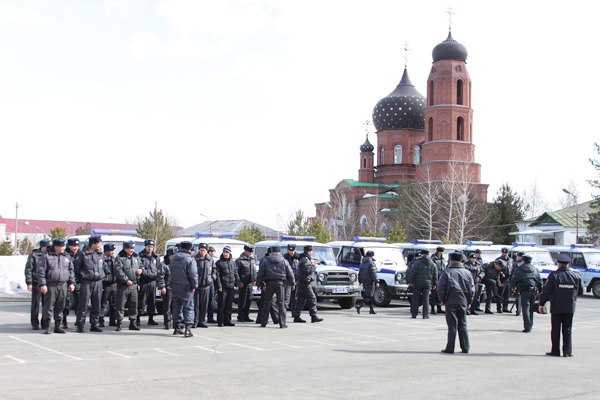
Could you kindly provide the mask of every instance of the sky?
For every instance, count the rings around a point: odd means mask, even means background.
[[[0,193],[0,216],[13,219],[19,202],[19,219],[79,220],[97,222],[124,222],[151,211],[156,205],[185,227],[209,220],[246,219],[281,230],[297,209],[314,216],[314,204],[330,200],[328,190],[344,179],[358,179],[359,147],[365,140],[365,124],[377,102],[396,87],[404,70],[403,45],[408,42],[408,73],[419,93],[424,94],[432,60],[431,51],[448,36],[448,6],[452,5],[452,35],[468,49],[467,68],[472,81],[473,135],[476,162],[482,164],[481,182],[489,184],[488,201],[505,181],[519,194],[536,182],[546,202],[557,205],[566,186],[576,190],[582,202],[599,193],[585,182],[598,176],[588,159],[600,157],[592,147],[599,139],[595,123],[600,85],[595,77],[598,61],[596,25],[600,2],[519,1],[487,2],[478,1],[428,2],[335,0],[268,1],[139,0],[0,0],[0,159],[4,173]],[[371,143],[377,139],[371,126]]]

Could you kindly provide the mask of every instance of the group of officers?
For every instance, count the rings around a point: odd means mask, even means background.
[[[28,258],[25,269],[26,284],[32,293],[31,322],[33,330],[40,330],[39,311],[40,299],[43,305],[41,327],[47,335],[51,333],[50,320],[55,319],[54,333],[65,333],[68,326],[66,318],[69,313],[67,302],[68,291],[74,293],[77,332],[84,333],[89,301],[91,331],[102,332],[105,314],[109,314],[109,325],[121,332],[125,307],[128,311],[129,330],[140,330],[140,316],[147,306],[148,325],[159,325],[152,317],[156,314],[155,295],[157,287],[162,296],[165,329],[170,329],[173,321],[174,333],[192,337],[191,328],[208,327],[207,323],[216,323],[220,326],[235,326],[231,319],[234,288],[239,290],[238,322],[254,322],[249,316],[254,284],[261,288],[261,299],[256,323],[267,326],[270,313],[274,323],[286,329],[286,310],[293,309],[294,322],[304,323],[301,313],[307,303],[312,322],[323,321],[317,316],[316,297],[310,285],[315,271],[311,245],[304,246],[304,253],[298,255],[294,244],[289,244],[285,256],[279,246],[270,247],[260,261],[258,273],[254,266],[253,245],[245,245],[243,253],[234,261],[229,246],[225,246],[219,258],[215,258],[215,248],[200,242],[196,256],[191,242],[181,242],[176,250],[168,249],[164,258],[154,252],[155,240],[145,239],[144,249],[137,255],[134,241],[124,242],[122,250],[115,256],[115,244],[103,244],[100,235],[92,235],[81,251],[78,239],[44,239]],[[417,318],[419,306],[423,304],[423,318],[429,318],[429,306],[433,315],[441,310],[443,304],[449,331],[445,353],[453,353],[457,331],[463,354],[470,350],[465,315],[478,315],[482,287],[487,287],[485,313],[491,313],[491,300],[495,299],[498,313],[507,312],[511,286],[516,290],[517,315],[523,314],[525,333],[532,331],[535,302],[539,298],[540,313],[546,302],[551,301],[552,349],[547,355],[560,355],[559,340],[562,331],[564,356],[572,356],[571,329],[576,297],[584,292],[579,275],[568,268],[569,256],[557,255],[558,270],[550,274],[544,287],[530,256],[518,252],[513,263],[507,248],[502,248],[500,257],[484,265],[478,252],[470,254],[467,260],[462,252],[451,253],[447,264],[444,259],[444,248],[440,246],[431,258],[425,249],[408,264],[406,277],[413,294],[411,301],[411,318]],[[356,305],[357,313],[365,305],[370,305],[370,314],[375,314],[373,307],[374,290],[379,285],[373,251],[368,251],[362,261],[359,270],[359,282],[363,284],[363,302]],[[212,310],[213,289],[217,292],[218,302],[216,322]]]

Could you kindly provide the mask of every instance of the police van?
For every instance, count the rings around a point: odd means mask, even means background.
[[[379,280],[379,287],[375,289],[374,304],[378,306],[388,306],[392,299],[406,298],[408,291],[408,285],[406,281],[406,264],[401,251],[397,246],[385,243],[386,238],[368,237],[360,237],[356,236],[353,241],[336,241],[327,243],[332,247],[335,254],[338,265],[358,271],[361,261],[367,251],[373,251]]]
[[[442,244],[442,240],[434,240],[414,239],[409,243],[392,243],[401,249],[404,257],[407,264],[414,259],[417,254],[420,254],[421,250],[429,250],[430,256],[435,254],[438,246],[444,247],[443,257],[445,261],[449,260],[449,254],[458,251],[458,245],[450,244]]]
[[[122,230],[100,229],[92,229],[91,232],[95,235],[101,235],[103,245],[110,242],[115,243],[115,257],[123,248],[123,242],[132,241],[135,243],[135,247],[134,251],[139,254],[144,248],[144,239],[133,235],[137,235],[137,230]],[[82,250],[84,246],[88,244],[88,240],[91,235],[77,235],[69,237],[79,239],[80,243],[80,250]]]
[[[592,292],[595,298],[600,298],[600,250],[593,248],[593,244],[572,244],[569,246],[542,246],[551,252],[550,253],[553,259],[559,254],[568,255],[571,259],[570,268],[579,272],[582,280],[583,285],[587,292]]]
[[[304,245],[313,245],[313,252],[312,259],[316,262],[315,279],[310,283],[313,289],[319,302],[328,299],[337,301],[341,308],[346,309],[352,308],[356,304],[356,299],[360,294],[360,287],[358,284],[357,274],[354,270],[338,266],[331,245],[315,242],[316,238],[311,236],[297,236],[281,235],[278,240],[272,240],[262,241],[255,244],[255,257],[258,265],[261,259],[266,253],[269,247],[277,246],[281,248],[282,255],[286,254],[288,244],[296,244],[296,253],[300,254],[304,252]]]

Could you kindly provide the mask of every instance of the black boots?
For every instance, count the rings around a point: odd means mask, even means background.
[[[185,330],[184,337],[193,337],[193,335],[191,331],[191,324],[185,324]]]
[[[60,327],[60,323],[58,322],[56,322],[55,325],[54,333],[65,334],[66,332],[65,330]],[[49,333],[49,326],[48,329],[45,333]]]
[[[323,319],[318,317],[317,315],[312,315],[311,318],[311,322],[314,323],[323,321]]]
[[[300,318],[302,317],[299,316],[295,316],[293,322],[296,323],[305,323],[306,321]]]
[[[185,334],[184,333],[181,329],[182,329],[182,324],[177,322],[174,323],[174,328],[173,335],[181,334]]]
[[[360,310],[363,305],[362,302],[361,304],[357,304],[356,306],[356,310],[358,314],[360,314]]]
[[[97,326],[99,325],[92,325],[90,331],[93,332],[102,332],[104,331]]]
[[[444,311],[442,309],[441,305],[437,305],[437,313],[444,313]]]
[[[122,325],[121,321],[118,321],[116,324],[116,331],[122,331]]]
[[[62,321],[62,328],[64,329],[68,329],[68,324],[66,316],[65,316],[63,320]]]
[[[435,305],[432,305],[431,308],[431,314],[436,314]]]
[[[139,331],[140,329],[135,320],[130,320],[129,330],[132,330]]]
[[[154,321],[153,316],[154,315],[150,315],[148,321],[148,325],[159,325],[158,323]]]
[[[371,306],[369,313],[370,314],[377,314]]]
[[[140,316],[138,315],[136,319],[135,323],[139,328],[140,322],[141,324],[140,320]]]

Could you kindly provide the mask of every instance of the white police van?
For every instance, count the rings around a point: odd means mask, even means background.
[[[388,306],[392,299],[406,298],[408,291],[408,285],[406,282],[406,264],[401,251],[397,246],[385,243],[386,238],[366,237],[362,237],[356,236],[353,241],[336,241],[327,243],[333,248],[337,261],[338,265],[358,271],[362,259],[367,251],[373,251],[379,280],[379,288],[376,288],[374,298],[374,304],[378,306]]]
[[[583,285],[587,292],[591,291],[595,298],[600,298],[600,250],[593,248],[593,244],[572,244],[569,246],[542,246],[551,252],[550,253],[553,259],[559,254],[568,255],[571,259],[570,268],[580,273]]]
[[[135,243],[135,247],[134,251],[139,254],[144,248],[144,243],[145,239],[138,237],[136,230],[122,230],[100,229],[92,229],[92,235],[101,235],[102,244],[113,243],[115,246],[115,257],[123,248],[123,242],[132,241]],[[79,239],[80,243],[80,251],[88,242],[88,240],[91,235],[77,235],[69,237]]]
[[[438,246],[444,247],[443,257],[447,262],[449,259],[449,254],[460,250],[458,245],[450,244],[442,244],[441,240],[414,239],[409,243],[392,243],[401,249],[404,257],[407,264],[414,259],[415,255],[420,254],[420,250],[428,250],[431,256],[435,254]]]
[[[296,244],[296,253],[300,254],[304,252],[304,245],[313,245],[313,252],[312,259],[316,262],[315,277],[311,284],[318,301],[322,301],[326,299],[335,300],[344,309],[352,308],[356,304],[356,299],[360,294],[360,287],[358,284],[357,274],[354,270],[338,266],[331,245],[315,242],[316,238],[311,236],[299,236],[281,235],[278,240],[272,240],[262,241],[255,244],[255,257],[258,264],[261,259],[266,253],[269,247],[277,246],[281,248],[282,255],[286,254],[288,244]]]

